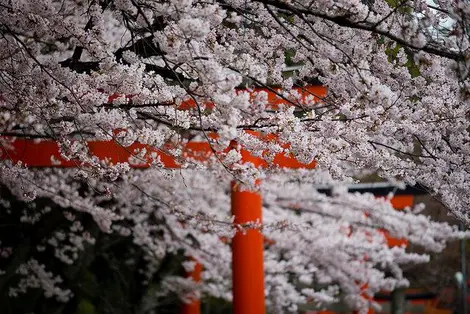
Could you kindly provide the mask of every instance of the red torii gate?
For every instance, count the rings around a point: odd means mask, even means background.
[[[234,314],[265,314],[264,290],[263,237],[259,230],[249,229],[243,233],[237,232],[232,242],[233,302]],[[20,162],[24,165],[31,167],[60,167],[67,168],[80,166],[76,160],[66,160],[60,155],[58,143],[49,140],[13,139],[10,148],[0,147],[0,160],[8,159],[15,163]],[[114,141],[110,141],[87,141],[88,152],[100,160],[106,160],[111,164],[130,161],[136,151],[146,150],[146,154],[138,157],[138,163],[130,163],[131,168],[149,168],[157,155],[164,168],[178,168],[182,166],[176,158],[158,148],[136,142],[126,148]],[[233,181],[231,189],[231,203],[232,213],[235,217],[234,223],[241,225],[256,221],[261,222],[262,198],[258,192],[254,191],[241,190],[237,183]],[[277,154],[269,164],[264,158],[253,156],[247,149],[240,149],[242,161],[263,168],[272,165],[279,167],[294,169],[302,168],[311,169],[315,168],[315,163],[305,164],[300,163],[292,156]],[[183,149],[183,157],[197,161],[205,161],[214,154],[210,144],[206,142],[188,142]],[[309,86],[296,89],[303,99],[311,95],[317,101],[326,95],[326,88],[321,86]],[[293,105],[289,101],[280,97],[276,90],[264,89],[256,89],[252,92],[264,91],[268,93],[269,108],[276,110],[280,105]],[[399,195],[391,199],[392,205],[396,208],[401,208],[412,205],[413,197],[409,195]],[[200,300],[192,300],[190,304],[182,305],[181,314],[200,314]],[[389,236],[386,231],[381,231],[386,238],[389,246],[407,245],[406,239],[396,239]],[[186,275],[197,282],[201,280],[202,264],[196,263],[194,270]],[[195,101],[189,100],[179,105],[177,109],[186,110],[196,107]],[[268,141],[276,140],[276,135],[263,136],[256,132],[246,130],[252,135]],[[223,152],[228,152],[232,148],[232,144]],[[112,95],[110,101],[120,96]],[[283,144],[284,148],[288,148],[289,144]]]
[[[264,280],[263,257],[263,237],[259,230],[253,229],[247,229],[244,234],[237,232],[232,242],[232,259],[234,307],[234,314],[251,313],[264,313]],[[60,156],[58,144],[50,140],[38,142],[31,140],[20,139],[13,141],[9,149],[1,148],[2,159],[8,159],[15,163],[20,162],[30,167],[59,167],[70,168],[79,166],[75,160],[66,160]],[[147,153],[139,159],[139,163],[131,164],[132,168],[149,168],[156,154],[165,168],[175,169],[180,167],[178,161],[170,155],[161,151],[157,148],[139,143],[134,143],[128,147],[124,147],[113,141],[89,141],[88,146],[90,153],[102,160],[106,159],[112,164],[128,161],[136,150],[146,149]],[[257,221],[261,222],[262,199],[260,194],[255,191],[240,190],[236,183],[232,183],[231,192],[231,203],[232,213],[235,217],[234,223],[242,225],[250,222]],[[304,168],[311,169],[315,168],[315,162],[308,164],[302,164],[293,157],[278,153],[270,164],[262,157],[254,157],[248,150],[240,149],[243,162],[249,162],[258,167],[262,168],[272,165],[293,169]],[[213,153],[209,143],[205,142],[188,142],[183,149],[183,157],[198,161],[207,160]],[[395,195],[390,201],[393,207],[399,209],[413,205],[414,197],[410,195]],[[200,300],[192,300],[192,303],[184,304],[181,310],[180,314],[200,314]],[[385,235],[389,247],[407,245],[407,240],[390,237],[386,230],[377,230]],[[194,269],[186,275],[198,283],[201,279],[202,265],[197,262]],[[270,135],[268,139],[273,140],[274,136]],[[260,135],[251,132],[255,137]]]
[[[265,314],[263,250],[263,237],[260,231],[256,229],[250,229],[243,232],[236,232],[232,242],[233,314]],[[76,160],[66,160],[61,156],[57,142],[49,140],[13,139],[10,147],[0,147],[2,161],[7,159],[15,163],[20,162],[27,167],[60,167],[67,168],[80,166]],[[89,154],[112,164],[129,161],[134,156],[133,152],[145,149],[147,154],[138,157],[140,162],[129,165],[134,168],[149,168],[157,155],[165,168],[179,168],[181,165],[176,158],[154,147],[136,142],[126,148],[114,141],[87,141]],[[262,222],[262,195],[257,191],[242,190],[237,182],[232,182],[231,191],[231,209],[235,219],[234,223],[241,225],[251,222]],[[270,165],[287,168],[296,169],[300,168],[311,169],[315,168],[315,163],[303,164],[296,160],[294,156],[287,156],[282,153],[275,155],[273,162],[269,162],[262,157],[253,156],[248,150],[242,148],[240,152],[244,163],[251,163],[257,167],[266,167]],[[188,142],[183,148],[183,157],[199,161],[207,160],[214,153],[208,142]],[[304,100],[308,97],[314,97],[316,101],[326,95],[326,88],[322,86],[310,86],[296,89]],[[272,109],[280,105],[291,105],[290,101],[279,97],[276,91],[261,89],[268,93],[268,101]],[[199,300],[193,300],[193,303],[184,306],[182,312],[194,314],[200,313],[200,305]],[[196,281],[200,280],[201,266],[197,264],[190,276]],[[194,108],[195,104],[189,100],[178,107],[182,110]],[[272,140],[274,135],[269,135],[265,139]],[[254,132],[250,132],[254,135],[264,138]]]

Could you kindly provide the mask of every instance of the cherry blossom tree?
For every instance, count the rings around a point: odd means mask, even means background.
[[[420,185],[443,202],[455,216],[468,224],[469,186],[468,27],[470,5],[465,1],[279,1],[275,0],[227,1],[66,0],[14,1],[0,0],[0,142],[3,154],[15,138],[57,141],[63,157],[77,161],[77,170],[29,169],[3,158],[0,174],[2,186],[30,207],[20,218],[24,224],[40,223],[48,209],[34,210],[35,199],[49,199],[59,207],[70,226],[49,235],[20,261],[21,266],[5,271],[8,278],[17,273],[24,278],[8,291],[13,296],[28,289],[41,287],[47,296],[63,302],[74,296],[59,274],[53,274],[34,256],[46,247],[64,264],[73,264],[96,238],[84,226],[84,217],[92,218],[100,233],[131,237],[133,245],[144,252],[143,282],[150,282],[164,257],[177,252],[197,258],[205,267],[203,282],[196,290],[194,282],[177,276],[164,277],[161,293],[174,291],[184,296],[189,292],[230,299],[230,258],[228,241],[234,233],[225,183],[234,179],[252,188],[259,177],[265,179],[261,188],[266,194],[263,225],[258,225],[272,242],[265,255],[268,306],[275,312],[294,310],[299,303],[329,304],[343,299],[354,308],[367,308],[375,292],[408,284],[400,269],[402,264],[425,262],[427,256],[410,253],[402,247],[388,248],[383,234],[373,231],[379,228],[436,252],[443,248],[446,241],[466,236],[448,225],[433,222],[413,209],[398,213],[385,201],[362,195],[350,195],[339,190],[330,198],[317,193],[312,184],[326,183],[334,186],[354,182],[364,171],[377,173],[382,179]],[[178,159],[187,141],[206,141],[215,153],[214,160],[204,164],[182,159],[182,170],[163,170],[158,160],[148,170],[132,170],[127,163],[111,165],[90,155],[86,142],[93,140],[112,140],[126,148],[136,141],[161,149],[170,144],[170,153]],[[317,169],[307,172],[286,173],[273,167],[263,170],[241,163],[238,150],[225,151],[231,141],[257,155],[291,154],[303,162],[317,161]],[[327,86],[327,95],[300,96],[311,83]],[[278,136],[276,141],[262,141],[247,130]],[[268,92],[276,94],[285,104],[274,107],[268,102]],[[3,242],[0,248],[7,258],[14,256]],[[286,65],[298,65],[293,75],[286,75]],[[6,197],[2,202],[4,210],[14,211]],[[194,263],[184,263],[189,270]]]

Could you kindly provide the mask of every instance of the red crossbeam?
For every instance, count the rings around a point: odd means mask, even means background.
[[[117,141],[93,141],[87,142],[89,156],[94,156],[101,160],[114,164],[128,162],[132,168],[147,168],[151,166],[152,162],[158,159],[165,168],[180,168],[182,163],[185,160],[196,162],[205,162],[214,156],[214,152],[209,143],[205,142],[189,142],[183,146],[182,158],[172,156],[169,152],[170,145],[162,149],[149,145],[147,145],[136,142],[129,146],[125,147],[116,142]],[[35,140],[25,139],[16,139],[10,144],[0,148],[1,155],[0,160],[11,160],[14,164],[19,162],[29,167],[59,167],[68,168],[81,166],[77,160],[68,160],[61,156],[58,143],[50,140],[43,140],[39,142]],[[242,148],[240,151],[242,158],[242,162],[251,163],[258,167],[263,167],[274,166],[293,169],[304,168],[313,169],[315,166],[315,162],[304,164],[296,160],[292,154],[288,154],[278,153],[270,163],[265,156],[255,156],[248,150]],[[229,146],[219,154],[223,154],[234,148]],[[139,154],[144,150],[146,154]]]

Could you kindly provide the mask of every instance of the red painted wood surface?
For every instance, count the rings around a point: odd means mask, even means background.
[[[200,314],[201,312],[201,303],[200,299],[192,298],[191,299],[189,303],[183,303],[180,310],[180,314]],[[195,282],[200,282],[202,273],[203,267],[198,261],[193,258],[190,259],[195,262],[195,264],[194,269],[186,274],[186,278],[190,278]]]
[[[265,314],[264,276],[263,255],[263,236],[259,230],[255,228],[248,228],[236,232],[232,242],[232,269],[233,291],[233,314]],[[247,223],[262,222],[262,198],[259,192],[242,190],[237,183],[232,183],[231,194],[231,203],[232,213],[235,217],[234,223],[242,225]]]
[[[396,195],[391,199],[391,203],[394,208],[400,210],[404,209],[405,207],[409,207],[413,206],[414,202],[414,196],[412,195]]]
[[[413,206],[414,202],[414,196],[412,195],[395,195],[390,201],[392,205],[395,209],[400,210],[404,209],[405,207],[409,207]],[[402,238],[397,238],[391,237],[387,231],[383,230],[378,231],[382,232],[386,239],[387,243],[389,247],[402,246],[407,246],[408,244],[408,239]]]
[[[134,168],[147,168],[151,166],[152,161],[158,157],[165,168],[180,168],[183,160],[189,160],[197,162],[207,162],[214,154],[210,144],[206,142],[189,142],[184,145],[182,157],[174,157],[169,153],[171,146],[167,146],[160,148],[136,142],[126,148],[115,141],[110,141],[91,141],[87,142],[89,152],[90,156],[95,156],[100,160],[106,160],[111,164],[129,162],[130,166]],[[31,167],[63,167],[65,168],[82,166],[77,160],[66,160],[60,154],[57,142],[49,140],[38,141],[29,139],[17,139],[12,142],[11,147],[0,147],[0,160],[10,160],[16,163],[20,162],[24,165]],[[274,166],[294,169],[303,168],[313,169],[315,166],[315,161],[308,164],[299,163],[293,155],[276,154],[274,160],[269,164],[265,157],[259,157],[252,155],[247,149],[241,149],[242,161],[252,163],[259,167],[263,167]],[[146,152],[142,157],[136,157],[144,148]],[[228,147],[222,153],[227,152],[232,148]]]

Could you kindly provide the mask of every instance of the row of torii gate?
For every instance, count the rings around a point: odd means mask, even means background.
[[[248,229],[243,232],[237,231],[232,241],[232,262],[233,314],[265,314],[265,304],[263,250],[264,243],[262,233],[257,229]],[[100,160],[106,160],[112,164],[127,162],[134,168],[149,168],[154,160],[157,155],[165,168],[179,168],[181,165],[178,159],[163,151],[158,147],[154,147],[136,142],[125,148],[114,139],[110,141],[87,141],[88,151],[91,156],[95,156]],[[0,160],[11,160],[14,164],[19,162],[28,167],[81,167],[77,160],[65,160],[60,153],[58,143],[52,140],[43,140],[39,141],[29,138],[12,138],[11,146],[0,147]],[[262,195],[257,191],[251,191],[241,188],[239,183],[232,181],[231,190],[231,207],[235,225],[242,225],[252,222],[262,222]],[[251,163],[257,167],[273,166],[294,169],[311,169],[315,168],[315,162],[304,164],[296,160],[294,156],[287,156],[281,153],[276,155],[272,161],[268,162],[264,157],[253,156],[248,150],[240,148],[243,163]],[[183,157],[198,161],[205,161],[213,155],[213,151],[209,142],[188,142],[183,148]],[[327,90],[324,86],[313,85],[296,89],[303,102],[309,97],[318,102],[326,96]],[[268,93],[268,103],[271,108],[278,108],[282,105],[291,105],[293,101],[279,96],[280,92],[272,89],[255,89],[254,93],[263,90]],[[184,304],[181,309],[181,314],[200,314],[200,300],[192,299],[190,303]],[[391,201],[397,209],[412,205],[413,198],[400,196]],[[198,283],[201,279],[202,265],[196,262],[195,268],[186,275]],[[250,130],[245,131],[263,140],[274,140],[276,135],[270,134],[264,135]],[[183,103],[177,108],[184,110],[194,109],[195,105],[191,100]],[[135,157],[135,152],[146,149],[146,154],[139,157],[140,162],[136,163],[129,162]],[[389,245],[403,245],[403,240],[388,238]],[[284,148],[288,148],[288,143],[283,143]],[[233,148],[228,146],[226,152]],[[117,97],[113,95],[110,100]]]

